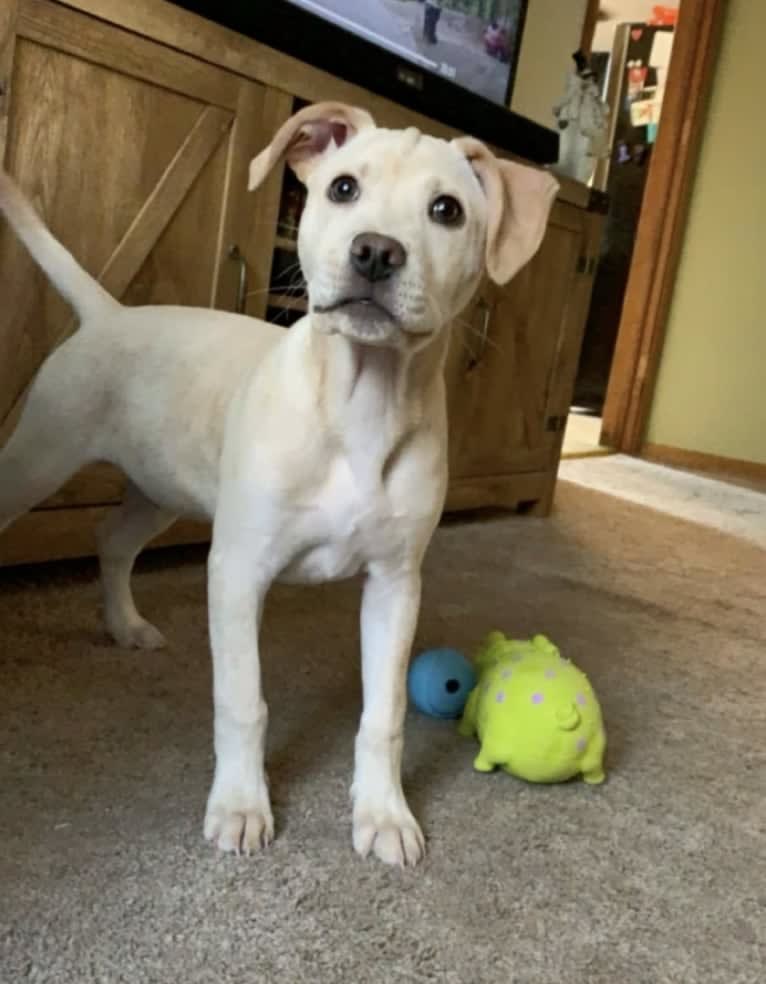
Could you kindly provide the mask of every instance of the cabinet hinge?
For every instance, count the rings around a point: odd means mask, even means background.
[[[595,273],[596,265],[596,258],[592,256],[588,257],[584,254],[578,257],[576,268],[576,272],[579,274],[586,274],[591,277]]]
[[[567,415],[553,415],[546,418],[545,427],[546,431],[551,432],[558,432],[564,429],[566,425],[567,419]]]

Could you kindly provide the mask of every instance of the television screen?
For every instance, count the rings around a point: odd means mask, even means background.
[[[449,79],[468,90],[500,105],[507,106],[521,37],[526,0],[363,0],[290,0],[293,4],[391,52],[421,69]]]
[[[539,164],[548,164],[558,161],[558,133],[511,111],[508,104],[529,0],[172,0],[175,4],[342,80],[356,85],[460,132],[472,134],[490,144]],[[320,86],[316,94],[309,79],[296,80],[294,95],[305,101],[331,97],[332,87]],[[266,60],[264,82],[283,87],[284,77]],[[258,64],[253,65],[254,77],[260,79]]]

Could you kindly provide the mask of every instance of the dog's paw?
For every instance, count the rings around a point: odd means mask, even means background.
[[[401,867],[414,866],[425,856],[425,839],[417,822],[404,801],[394,808],[388,807],[380,808],[368,807],[362,802],[357,802],[354,809],[353,824],[353,845],[357,853],[366,858],[372,852],[384,863]]]
[[[109,630],[116,643],[121,647],[138,649],[150,651],[164,648],[167,644],[164,636],[157,628],[144,619],[119,625],[110,620],[108,624]]]
[[[220,850],[224,852],[248,856],[265,848],[271,843],[274,837],[274,823],[271,809],[267,795],[252,797],[231,796],[221,799],[211,797],[207,807],[204,825],[204,837]]]

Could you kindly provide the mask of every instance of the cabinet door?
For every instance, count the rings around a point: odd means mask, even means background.
[[[471,307],[455,326],[447,366],[450,430],[450,471],[452,479],[473,479],[547,470],[558,453],[561,420],[570,391],[578,355],[584,309],[580,282],[589,280],[583,268],[586,245],[584,213],[573,207],[556,203],[542,247],[531,262],[505,288],[485,283]]]
[[[158,44],[45,0],[12,0],[15,24],[8,25],[0,57],[8,84],[0,122],[0,141],[5,131],[4,162],[55,233],[85,267],[126,304],[173,303],[234,309],[241,297],[241,285],[253,292],[248,310],[255,315],[265,311],[265,291],[276,220],[278,176],[252,202],[245,200],[248,162],[289,111],[289,98]],[[0,228],[0,285],[5,302],[0,309],[0,415],[7,436],[28,384],[47,355],[76,327],[71,311],[51,287],[7,227]],[[113,469],[88,469],[46,505],[107,503],[119,497],[121,481]],[[248,284],[240,279],[240,260],[228,256],[235,243],[250,272]]]

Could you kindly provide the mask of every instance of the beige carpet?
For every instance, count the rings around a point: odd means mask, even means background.
[[[429,839],[430,855],[420,870],[402,873],[357,860],[350,849],[347,791],[358,700],[356,640],[357,584],[275,591],[269,607],[264,639],[272,722],[269,756],[279,838],[269,853],[251,862],[215,856],[200,838],[201,815],[210,773],[210,685],[201,554],[191,550],[145,561],[136,582],[141,604],[173,640],[168,652],[144,657],[108,646],[98,619],[98,594],[91,563],[0,574],[0,975],[4,982],[171,984],[417,984],[755,984],[763,981],[766,919],[766,553],[746,541],[573,485],[562,484],[553,519],[512,518],[446,526],[438,535],[428,562],[427,587],[418,643],[469,646],[494,625],[522,634],[545,631],[588,671],[602,698],[610,743],[608,782],[596,789],[577,783],[545,788],[471,771],[473,748],[444,723],[409,715],[405,781]]]
[[[560,467],[560,476],[569,482],[636,503],[745,540],[766,550],[766,495],[763,490],[743,486],[704,475],[661,465],[630,456],[616,454],[607,457],[563,460]]]

